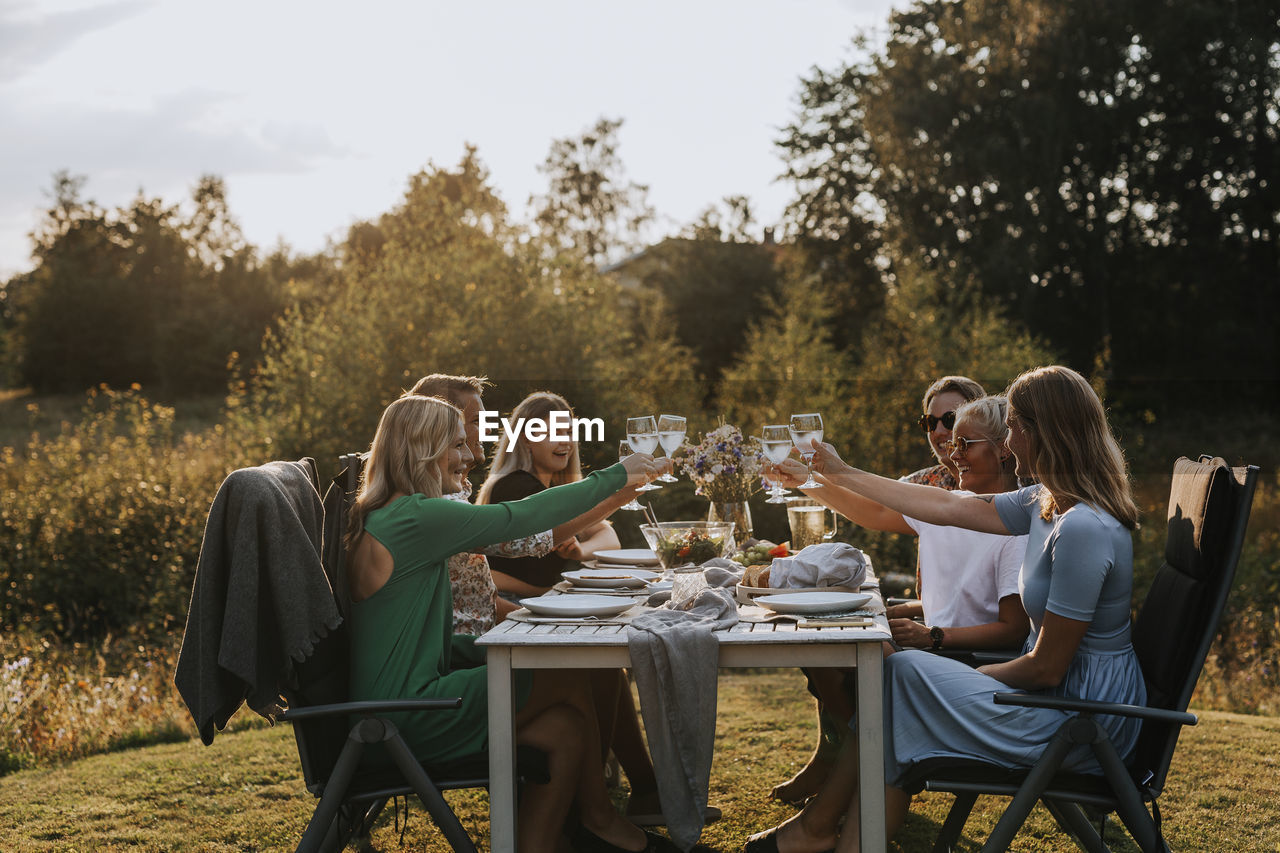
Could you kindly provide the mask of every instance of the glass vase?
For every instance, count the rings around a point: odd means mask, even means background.
[[[739,547],[746,541],[752,537],[753,527],[750,507],[748,501],[711,501],[707,521],[735,522],[734,535],[735,544]]]

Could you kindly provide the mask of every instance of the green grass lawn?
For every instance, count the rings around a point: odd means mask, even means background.
[[[209,748],[195,740],[95,756],[54,769],[23,771],[0,779],[0,851],[281,851],[294,849],[315,801],[303,789],[291,732],[282,725],[221,734]],[[1161,801],[1166,835],[1174,849],[1193,851],[1280,851],[1280,802],[1275,795],[1280,778],[1280,718],[1205,712],[1199,726],[1186,730],[1176,758],[1174,778]],[[710,800],[725,811],[725,820],[706,828],[699,851],[737,851],[747,835],[788,817],[792,809],[766,800],[770,786],[790,775],[806,759],[814,737],[813,717],[800,675],[789,670],[725,673],[720,676],[719,726]],[[926,795],[918,799],[909,822],[891,849],[927,851],[951,801],[948,795]],[[1023,851],[1075,850],[1040,806],[1012,849]],[[455,792],[447,795],[475,836],[487,845],[487,799],[483,792]],[[405,838],[407,850],[445,849],[421,807],[413,805]],[[965,836],[964,850],[977,850],[1005,800],[981,800]],[[388,811],[372,837],[372,850],[399,850],[399,835]],[[1118,827],[1107,832],[1116,850],[1136,850]]]

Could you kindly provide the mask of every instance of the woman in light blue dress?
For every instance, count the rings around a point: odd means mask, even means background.
[[[1017,460],[1016,474],[1039,484],[1006,494],[958,496],[946,491],[881,478],[847,466],[829,445],[817,445],[813,466],[826,479],[914,518],[993,533],[1030,536],[1018,586],[1032,627],[1021,657],[977,669],[918,650],[889,655],[885,665],[885,747],[886,829],[891,836],[905,819],[911,795],[898,786],[912,765],[934,757],[975,758],[1010,767],[1030,767],[1068,714],[1057,710],[995,705],[992,694],[1010,689],[1109,702],[1145,704],[1145,683],[1129,637],[1129,611],[1132,592],[1132,530],[1138,521],[1122,453],[1110,431],[1101,402],[1086,380],[1068,368],[1053,366],[1024,373],[1009,387],[1008,446]],[[794,818],[749,840],[745,850],[793,852],[858,849],[858,788],[856,743],[844,752],[823,789]],[[1131,753],[1138,735],[1138,720],[1099,716],[1123,758]],[[1100,772],[1087,745],[1072,751],[1063,769],[1078,772]]]

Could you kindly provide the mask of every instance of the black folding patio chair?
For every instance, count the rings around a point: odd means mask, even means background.
[[[384,716],[389,713],[424,710],[447,712],[460,707],[461,699],[418,699],[348,702],[348,643],[345,620],[350,613],[342,540],[348,507],[358,485],[361,455],[347,454],[339,458],[343,468],[330,484],[324,499],[325,522],[324,565],[345,623],[317,644],[314,654],[297,667],[297,685],[283,691],[289,706],[280,718],[292,723],[307,790],[320,799],[297,849],[303,851],[341,851],[350,839],[366,835],[389,799],[416,795],[454,851],[476,851],[476,846],[441,793],[447,790],[488,787],[488,754],[483,752],[445,764],[424,766],[416,759],[393,723]],[[533,748],[517,747],[517,770],[522,780],[539,784],[549,779],[545,754]],[[360,763],[367,747],[381,743],[393,763],[389,766],[366,767]]]
[[[1133,627],[1133,641],[1145,678],[1149,703],[1142,707],[1019,693],[997,693],[995,703],[1054,708],[1075,713],[1063,723],[1033,768],[1013,771],[983,762],[940,759],[921,762],[907,775],[906,790],[949,791],[957,796],[935,843],[934,851],[950,850],[956,843],[979,794],[1013,797],[982,850],[1006,850],[1037,801],[1043,802],[1060,827],[1088,852],[1107,851],[1103,838],[1106,816],[1115,812],[1143,851],[1167,851],[1157,799],[1164,788],[1181,727],[1198,721],[1186,710],[1224,609],[1242,546],[1258,473],[1257,467],[1229,468],[1222,459],[1202,457],[1195,463],[1183,457],[1175,463],[1170,497],[1165,555]],[[1139,718],[1143,723],[1132,760],[1124,763],[1095,716],[1111,714]],[[1103,771],[1102,776],[1060,772],[1060,768],[1068,752],[1077,744],[1090,744]]]

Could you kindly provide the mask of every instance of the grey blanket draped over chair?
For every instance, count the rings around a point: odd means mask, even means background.
[[[342,622],[321,564],[323,515],[314,462],[310,458],[295,462],[278,461],[232,472],[218,489],[209,514],[198,565],[174,683],[194,718],[203,742],[208,746],[243,702],[265,717],[277,712],[282,687],[292,682],[295,664],[308,658],[317,642]]]

